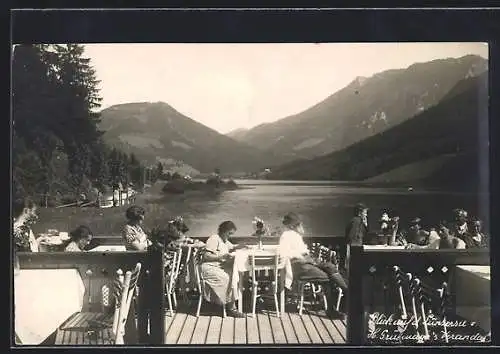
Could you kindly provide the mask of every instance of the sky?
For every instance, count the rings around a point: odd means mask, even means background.
[[[266,122],[272,122],[306,110],[347,85],[358,76],[368,77],[385,70],[409,67],[413,63],[474,54],[488,58],[488,47],[486,43],[314,43],[218,44],[147,43],[139,44],[85,44],[85,52],[96,72],[102,98],[102,109],[120,103],[143,102],[165,102],[181,113],[221,133],[226,133],[239,128],[250,128]]]

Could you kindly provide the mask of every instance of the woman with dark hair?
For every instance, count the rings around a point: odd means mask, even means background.
[[[81,225],[77,227],[77,228],[70,232],[70,241],[66,247],[65,246],[65,251],[70,252],[80,252],[84,250],[87,245],[91,242],[93,235],[90,229],[87,226]]]
[[[13,217],[13,222],[14,242],[16,251],[27,252],[38,252],[38,243],[32,231],[31,227],[37,220],[37,206],[32,200],[28,198],[18,199],[13,201],[12,209]]]
[[[237,246],[232,244],[229,239],[237,229],[235,225],[232,221],[225,221],[219,225],[217,234],[210,236],[206,242],[205,253],[203,257],[203,262],[201,266],[201,274],[207,286],[203,295],[208,302],[215,303],[226,306],[226,310],[229,315],[235,317],[243,317],[246,316],[237,310],[231,284],[232,269],[232,265],[233,258],[230,252],[238,248],[242,248],[245,246]]]
[[[141,226],[144,220],[145,212],[144,208],[139,206],[133,205],[126,210],[127,224],[123,227],[122,232],[122,237],[125,244],[126,250],[135,251],[145,251],[151,243],[149,240],[147,235]]]
[[[331,285],[326,287],[329,306],[328,315],[338,315],[345,318],[345,315],[337,312],[334,308],[333,295],[337,286],[341,288],[346,294],[347,290],[347,285],[344,279],[340,273],[337,265],[330,262],[321,262],[312,258],[309,251],[303,240],[303,236],[304,231],[299,216],[292,212],[285,215],[283,219],[283,224],[286,230],[280,235],[279,248],[280,255],[291,262],[293,277],[298,279],[316,281],[327,282]]]

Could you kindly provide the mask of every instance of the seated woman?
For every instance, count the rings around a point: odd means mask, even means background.
[[[235,317],[245,317],[245,315],[237,311],[231,284],[232,266],[232,255],[228,252],[243,246],[235,246],[229,241],[229,237],[236,231],[236,225],[231,221],[225,221],[219,225],[217,234],[210,236],[206,242],[206,246],[201,267],[202,276],[207,285],[204,296],[207,301],[219,304],[226,306],[226,310],[229,315]]]
[[[440,238],[439,245],[438,249],[465,249],[466,245],[464,241],[459,238],[452,235],[444,222],[441,222],[438,233]]]
[[[74,230],[70,232],[70,241],[66,247],[65,246],[65,251],[70,252],[79,252],[84,251],[85,247],[91,242],[93,235],[90,229],[87,226],[81,225]]]
[[[347,290],[347,285],[339,271],[337,265],[329,262],[320,262],[312,258],[308,249],[303,240],[303,227],[299,217],[295,213],[291,212],[284,216],[283,223],[285,230],[280,237],[279,246],[279,252],[281,256],[290,260],[292,267],[293,276],[295,279],[323,281],[331,283],[327,290],[327,297],[329,306],[328,313],[329,316],[338,315],[345,318],[345,315],[337,312],[334,308],[333,294],[337,286],[341,288],[346,294]]]
[[[482,231],[482,221],[479,219],[473,219],[471,222],[467,232],[459,237],[464,241],[466,248],[489,248],[489,239],[487,234]]]
[[[406,233],[405,238],[407,243],[405,247],[408,248],[419,248],[438,249],[441,238],[435,230],[428,231],[424,230],[421,226],[421,219],[417,217],[410,221],[409,226],[409,231]]]
[[[126,249],[132,251],[145,251],[151,243],[149,240],[147,235],[141,226],[144,220],[145,212],[144,208],[136,205],[129,207],[126,211],[127,224],[123,227],[122,232],[122,236]]]
[[[38,252],[38,243],[31,228],[31,227],[37,220],[37,206],[30,198],[20,198],[13,201],[12,210],[14,219],[13,222],[13,227],[15,246],[16,251],[27,252]]]

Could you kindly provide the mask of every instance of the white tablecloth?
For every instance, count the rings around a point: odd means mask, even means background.
[[[250,256],[252,254],[258,255],[267,256],[275,255],[277,251],[277,246],[273,245],[274,246],[266,246],[261,250],[256,248],[252,249],[242,249],[235,251],[234,258],[234,262],[232,276],[232,285],[236,300],[237,298],[238,300],[240,276],[240,273],[251,271]],[[285,259],[284,264],[285,286],[286,288],[290,289],[293,281],[293,275],[290,261],[287,259]]]
[[[15,331],[23,344],[30,345],[36,345],[41,343],[59,327],[72,314],[82,310],[85,287],[77,269],[21,269],[18,275],[14,276]]]
[[[101,245],[89,250],[89,252],[125,252],[126,250],[125,246],[123,245]]]

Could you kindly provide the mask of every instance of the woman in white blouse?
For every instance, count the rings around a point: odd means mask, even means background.
[[[151,243],[142,227],[142,224],[144,220],[145,212],[144,208],[135,205],[128,208],[126,212],[127,224],[123,227],[122,232],[122,236],[126,249],[126,250],[137,251],[145,251]]]
[[[243,245],[234,245],[229,241],[229,237],[236,231],[236,225],[231,221],[225,221],[219,225],[217,233],[209,237],[206,242],[205,253],[203,257],[203,262],[201,266],[201,274],[207,286],[203,295],[208,302],[215,303],[226,306],[227,314],[233,317],[244,317],[244,314],[238,312],[236,306],[231,284],[231,280],[233,261],[233,256],[229,253],[234,249],[246,247]]]
[[[327,289],[328,304],[330,304],[328,311],[328,315],[333,316],[345,317],[345,315],[336,311],[333,306],[334,303],[333,298],[334,291],[337,286],[341,288],[346,294],[347,290],[347,285],[339,271],[337,265],[329,262],[320,262],[314,259],[311,256],[302,236],[304,232],[299,216],[292,212],[285,215],[283,223],[286,229],[281,235],[279,245],[279,251],[281,256],[290,260],[294,279],[298,279],[308,281],[327,282],[331,285]]]

